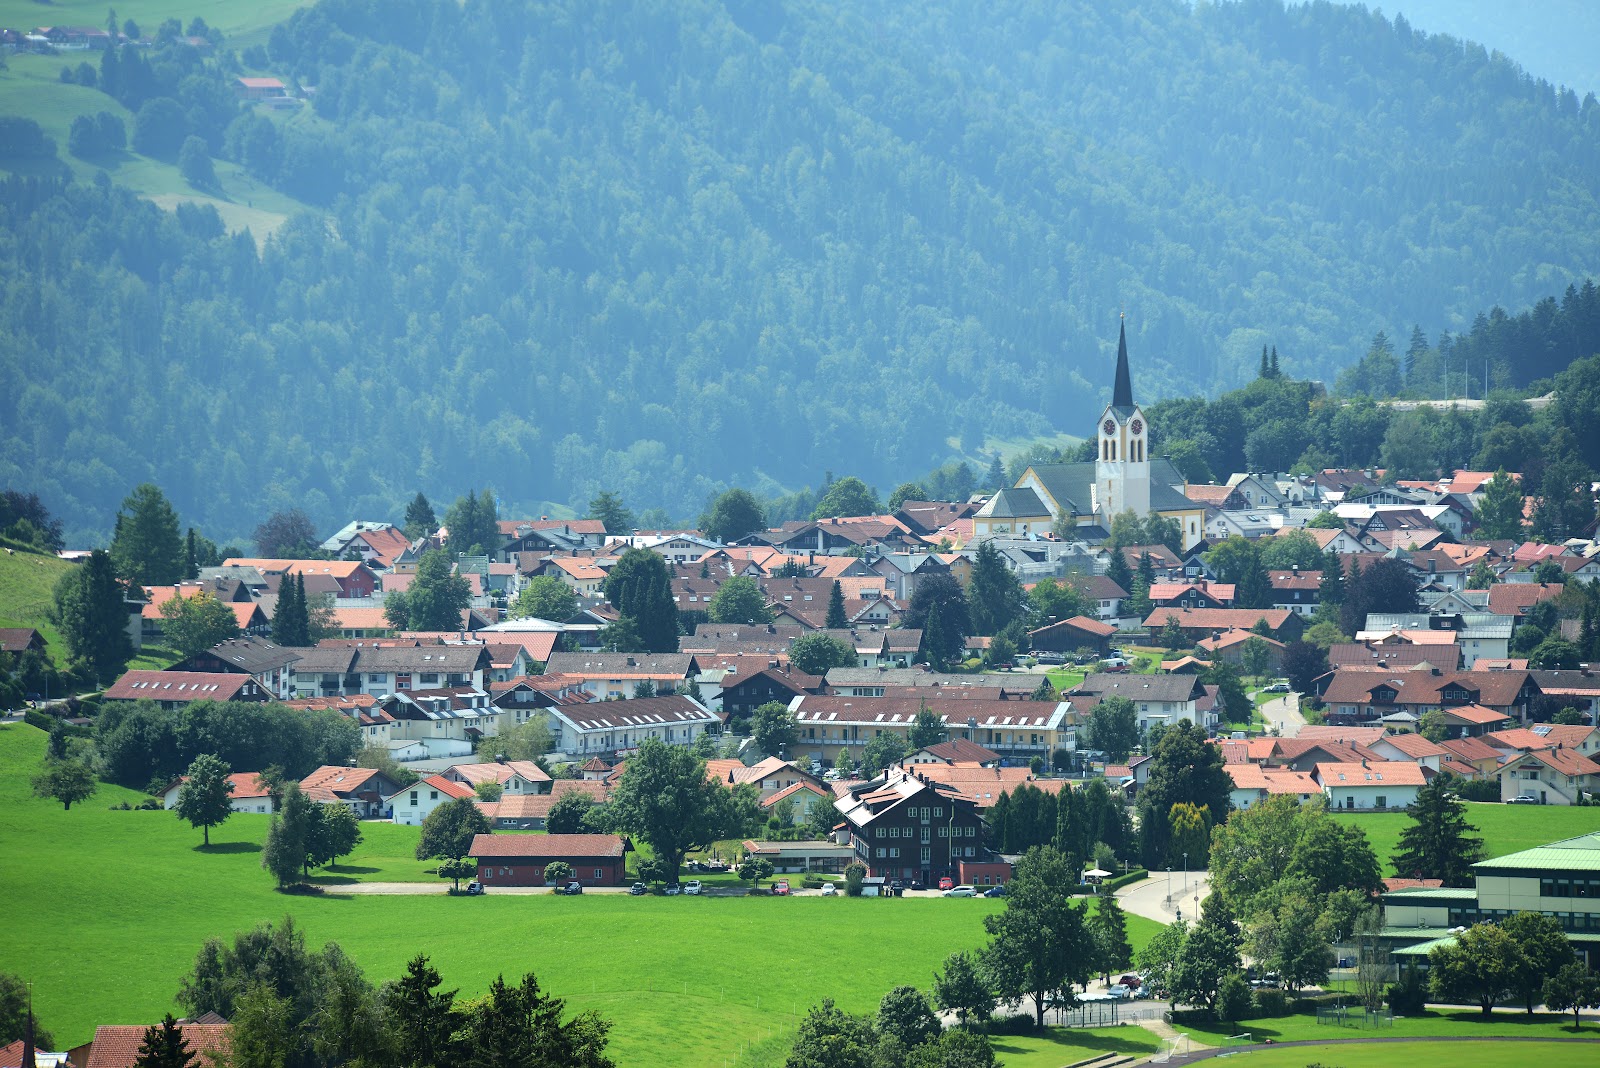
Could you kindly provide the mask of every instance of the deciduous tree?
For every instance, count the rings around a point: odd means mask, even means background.
[[[1007,905],[1003,912],[985,917],[984,925],[992,939],[981,955],[988,982],[1002,1000],[1010,1000],[1026,996],[1033,1001],[1036,1027],[1042,1029],[1045,1009],[1049,1003],[1073,1004],[1072,986],[1088,979],[1093,970],[1096,949],[1086,924],[1082,906],[1073,904],[1070,896],[1078,878],[1063,855],[1051,847],[1033,847],[1015,865],[1012,881],[1007,885]]]
[[[172,596],[160,606],[163,635],[174,648],[185,658],[193,656],[241,633],[236,616],[230,607],[221,602],[206,589],[191,596]]]
[[[1574,1011],[1574,1030],[1581,1029],[1581,1010],[1600,1008],[1600,975],[1592,971],[1581,962],[1575,960],[1562,966],[1560,970],[1546,980],[1542,992],[1544,1003],[1550,1009],[1557,1012]]]
[[[308,515],[300,507],[275,512],[256,527],[252,534],[262,558],[301,559],[318,550],[319,546],[315,527]]]
[[[513,608],[514,616],[539,618],[555,622],[565,622],[577,613],[578,599],[571,587],[556,576],[538,576],[528,581],[519,594]]]
[[[61,802],[65,810],[70,810],[73,804],[85,800],[96,792],[97,784],[93,770],[85,762],[75,759],[47,761],[43,769],[32,778],[31,785],[35,796],[45,799],[53,799]]]
[[[479,834],[488,834],[492,830],[486,817],[473,798],[462,797],[446,802],[433,810],[424,820],[415,854],[418,859],[440,858],[459,859],[469,854],[474,837]],[[453,888],[459,890],[459,877]]]
[[[785,703],[779,702],[767,702],[753,710],[751,721],[751,735],[759,749],[770,756],[779,756],[798,739],[798,722]]]
[[[1523,491],[1519,483],[1502,468],[1485,484],[1473,517],[1476,524],[1475,537],[1485,540],[1521,540],[1525,533]]]
[[[416,577],[407,590],[388,593],[385,603],[385,616],[395,629],[419,631],[454,631],[462,628],[462,612],[471,604],[471,588],[465,576],[454,574],[449,555],[442,551],[434,550],[423,553],[419,562]]]
[[[209,848],[209,829],[226,821],[233,814],[232,799],[233,786],[228,765],[212,754],[201,754],[190,764],[186,778],[179,790],[175,811],[178,817],[203,830],[203,845]]]
[[[766,604],[766,598],[753,578],[736,576],[727,579],[720,584],[711,601],[709,613],[712,622],[722,624],[763,624],[771,622],[772,616]]]
[[[765,527],[766,523],[763,508],[749,491],[739,488],[733,488],[719,495],[712,503],[707,513],[700,517],[699,525],[708,538],[726,544],[731,543]]]
[[[1118,764],[1123,763],[1139,739],[1138,712],[1133,700],[1119,696],[1111,696],[1103,699],[1090,710],[1086,728],[1086,736],[1090,747],[1105,753],[1107,762]]]
[[[629,760],[610,801],[618,829],[643,837],[674,879],[686,853],[713,843],[734,820],[731,813],[733,797],[722,784],[707,782],[704,761],[682,746],[670,746],[658,739],[645,739]]]

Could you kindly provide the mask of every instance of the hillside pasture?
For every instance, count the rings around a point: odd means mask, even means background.
[[[1492,803],[1465,803],[1466,818],[1484,841],[1486,860],[1551,842],[1600,830],[1600,808],[1557,806],[1516,806]],[[1398,875],[1391,861],[1401,834],[1411,819],[1403,812],[1365,813],[1338,812],[1336,817],[1364,830],[1384,868],[1385,875]]]

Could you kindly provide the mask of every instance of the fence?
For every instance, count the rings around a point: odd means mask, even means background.
[[[1317,1025],[1372,1029],[1393,1028],[1393,1012],[1386,1008],[1375,1012],[1366,1010],[1362,1005],[1324,1005],[1317,1008]]]
[[[1138,1002],[1121,999],[1082,1001],[1075,1008],[1054,1010],[1057,1025],[1068,1027],[1098,1027],[1115,1025],[1119,1023],[1147,1021],[1161,1018],[1163,1011],[1162,1004],[1151,1001]]]

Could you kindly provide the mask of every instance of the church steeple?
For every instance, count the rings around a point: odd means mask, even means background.
[[[1118,409],[1131,409],[1134,405],[1132,393],[1125,332],[1125,318],[1119,324],[1119,341],[1112,402],[1112,407]]]

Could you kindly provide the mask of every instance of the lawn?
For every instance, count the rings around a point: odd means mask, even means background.
[[[1137,1026],[1126,1025],[1118,1027],[1077,1029],[1053,1027],[1041,1034],[1021,1036],[1006,1035],[993,1037],[992,1042],[997,1058],[1003,1061],[1006,1068],[1057,1068],[1110,1053],[1134,1056],[1146,1056],[1159,1052],[1162,1042],[1153,1033]]]
[[[1486,860],[1539,845],[1600,830],[1600,808],[1556,806],[1512,806],[1490,803],[1465,803],[1467,819],[1484,841]],[[1402,831],[1410,823],[1406,813],[1341,813],[1337,817],[1363,829],[1388,874],[1395,874],[1391,860]]]
[[[253,43],[264,43],[271,27],[287,18],[297,8],[309,6],[309,0],[124,0],[110,5],[116,10],[119,24],[131,18],[138,23],[143,35],[153,37],[160,23],[168,18],[178,17],[186,27],[196,15],[225,34],[224,47],[242,49]],[[108,5],[106,0],[53,0],[47,7],[34,0],[0,0],[0,27],[28,30],[41,25],[92,26],[105,29]],[[71,53],[97,63],[99,53]]]
[[[1323,1064],[1335,1068],[1385,1068],[1445,1062],[1456,1068],[1501,1068],[1509,1064],[1537,1062],[1543,1068],[1587,1068],[1595,1063],[1595,1051],[1579,1043],[1546,1042],[1535,1045],[1486,1042],[1419,1043],[1336,1044],[1258,1051],[1235,1055],[1225,1062],[1235,1068],[1303,1068],[1311,1064]]]
[[[614,1021],[612,1051],[621,1066],[722,1064],[754,1041],[772,1048],[810,1006],[827,995],[850,1011],[867,1012],[896,984],[927,985],[947,954],[983,944],[982,917],[1002,903],[988,900],[626,896],[286,897],[276,893],[258,863],[264,818],[237,816],[212,833],[213,849],[203,853],[197,833],[167,812],[110,812],[108,805],[144,796],[112,785],[70,811],[32,797],[26,784],[44,749],[44,733],[18,725],[0,729],[0,842],[5,842],[6,936],[0,967],[33,979],[39,1015],[65,1044],[85,1041],[97,1023],[144,1023],[175,1007],[172,997],[203,941],[291,914],[313,945],[336,939],[376,982],[399,975],[412,954],[427,953],[451,985],[468,997],[482,992],[495,974],[531,970],[574,1009],[594,1008]],[[332,879],[427,879],[408,852],[417,830],[366,824],[366,843]],[[1140,943],[1146,926],[1130,917],[1130,935]],[[684,1027],[684,1020],[716,1021],[714,1026]]]
[[[1497,1012],[1485,1017],[1475,1009],[1453,1009],[1427,1013],[1414,1017],[1396,1019],[1392,1028],[1370,1030],[1318,1024],[1314,1013],[1258,1020],[1248,1020],[1235,1024],[1198,1024],[1174,1025],[1178,1030],[1207,1045],[1221,1045],[1229,1037],[1249,1032],[1257,1042],[1269,1039],[1278,1042],[1326,1040],[1332,1038],[1421,1038],[1444,1037],[1497,1038],[1513,1037],[1536,1038],[1583,1038],[1600,1040],[1600,1029],[1591,1022],[1580,1032],[1572,1031],[1570,1015],[1537,1014],[1530,1016],[1522,1012]]]
[[[48,619],[48,612],[53,603],[53,591],[56,583],[65,572],[75,566],[54,556],[17,549],[10,553],[0,552],[0,627],[30,627],[38,630],[45,636],[51,658],[58,663],[66,661],[65,650],[58,632]],[[15,547],[16,543],[6,542],[6,546]]]

